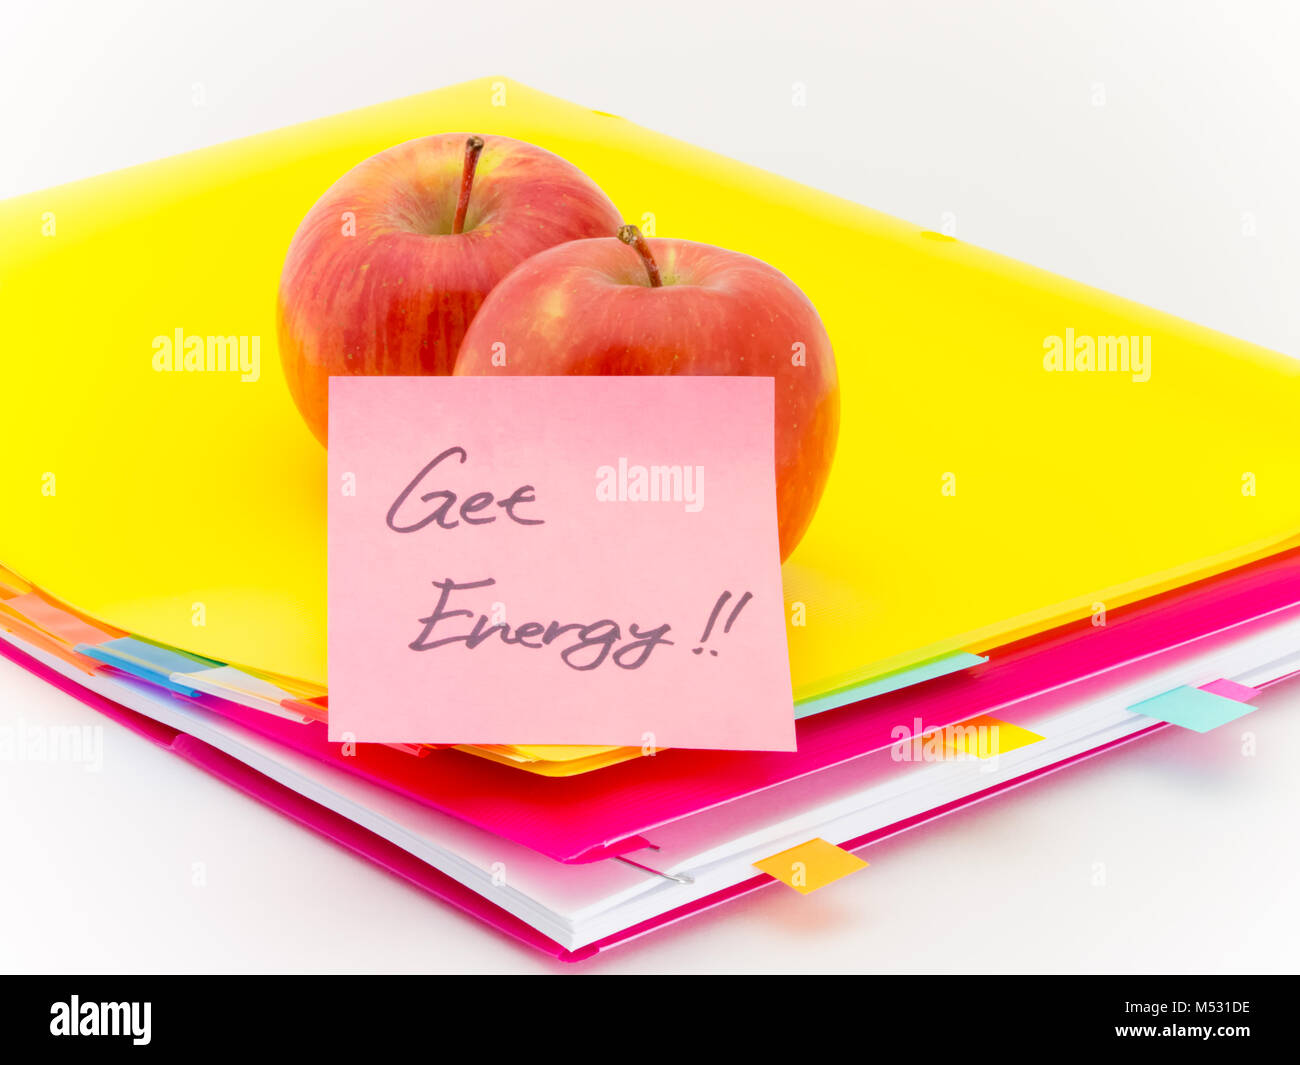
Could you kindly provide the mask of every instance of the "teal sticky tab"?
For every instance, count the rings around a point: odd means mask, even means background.
[[[172,674],[213,668],[221,663],[132,637],[122,637],[95,645],[79,644],[74,648],[77,652],[109,665],[166,689],[190,696],[197,694],[194,689],[171,681]]]
[[[1204,733],[1243,716],[1255,710],[1255,706],[1241,702],[1197,688],[1182,686],[1128,707],[1130,711],[1198,732]]]
[[[966,652],[957,652],[832,693],[796,702],[794,715],[797,720],[855,702],[907,687],[985,663],[989,658]]]

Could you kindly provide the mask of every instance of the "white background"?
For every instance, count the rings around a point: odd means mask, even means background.
[[[690,3],[275,3],[4,5],[0,12],[0,196],[7,196],[477,76],[498,74],[722,152],[967,240],[1285,352],[1300,355],[1300,5],[1285,2],[966,0]],[[777,886],[582,966],[580,971],[1295,971],[1300,953],[1298,778],[1300,687],[1264,695],[1258,713],[1206,736],[1170,731],[864,852],[872,867],[805,899]],[[103,772],[73,766],[0,763],[0,969],[42,971],[566,971],[464,918],[119,728],[106,724]],[[97,714],[0,661],[0,725],[101,724]],[[793,83],[806,84],[806,107],[792,107]],[[1258,753],[1242,755],[1242,732],[1254,733]],[[206,869],[207,886],[193,885],[194,862]]]

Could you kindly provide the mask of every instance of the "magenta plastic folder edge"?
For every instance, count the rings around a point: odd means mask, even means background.
[[[260,802],[517,941],[563,962],[578,962],[778,881],[763,873],[704,898],[622,930],[577,950],[570,951],[485,898],[376,834],[270,778],[233,757],[185,733],[155,721],[76,683],[2,640],[0,655],[124,726]],[[846,849],[855,850],[979,802],[1169,726],[1160,723],[1143,730],[840,844]]]
[[[351,757],[327,741],[323,723],[297,724],[206,695],[190,702],[228,717],[264,736],[380,784],[497,835],[564,862],[593,861],[644,848],[646,833],[663,824],[870,753],[896,743],[895,727],[913,729],[918,718],[928,732],[1073,683],[1300,604],[1300,550],[1293,550],[1159,596],[1110,611],[1104,627],[1093,627],[1090,618],[993,651],[989,663],[798,721],[798,752],[770,753],[672,750],[575,777],[546,778],[446,749],[417,760],[379,745],[359,745]]]

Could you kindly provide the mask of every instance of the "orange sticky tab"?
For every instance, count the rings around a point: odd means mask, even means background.
[[[1019,726],[985,714],[948,727],[945,731],[945,746],[954,753],[985,759],[1014,750],[1042,740],[1042,736]]]
[[[72,665],[89,675],[94,675],[100,672],[100,663],[73,650],[71,646],[62,640],[49,634],[19,615],[0,610],[0,628],[15,635],[22,641],[46,652]],[[25,652],[27,647],[19,647]]]
[[[851,853],[820,838],[815,838],[804,843],[753,863],[754,866],[802,894],[808,894],[870,864]]]
[[[34,591],[5,600],[4,605],[49,634],[74,646],[78,644],[97,645],[121,635],[119,631],[91,624],[72,612],[50,602]]]
[[[286,698],[280,701],[280,705],[287,709],[300,714],[306,719],[314,721],[328,721],[328,697],[316,697],[299,699]]]

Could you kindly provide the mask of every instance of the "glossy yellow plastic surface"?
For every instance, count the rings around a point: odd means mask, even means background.
[[[201,655],[319,684],[326,682],[325,456],[290,402],[276,355],[274,305],[282,259],[298,221],[325,189],[353,165],[394,143],[432,133],[465,129],[526,139],[568,158],[604,188],[627,218],[658,234],[732,247],[770,262],[800,285],[819,309],[838,353],[844,422],[831,482],[808,536],[784,568],[795,698],[809,697],[955,650],[979,650],[1269,554],[1300,533],[1300,363],[964,244],[504,79],[488,78],[71,184],[0,203],[0,321],[5,429],[0,471],[0,562],[96,619]],[[260,337],[260,378],[245,383],[236,372],[156,372],[154,339],[183,334]],[[1150,380],[1119,372],[1048,372],[1044,344],[1072,329],[1075,336],[1151,337]]]

